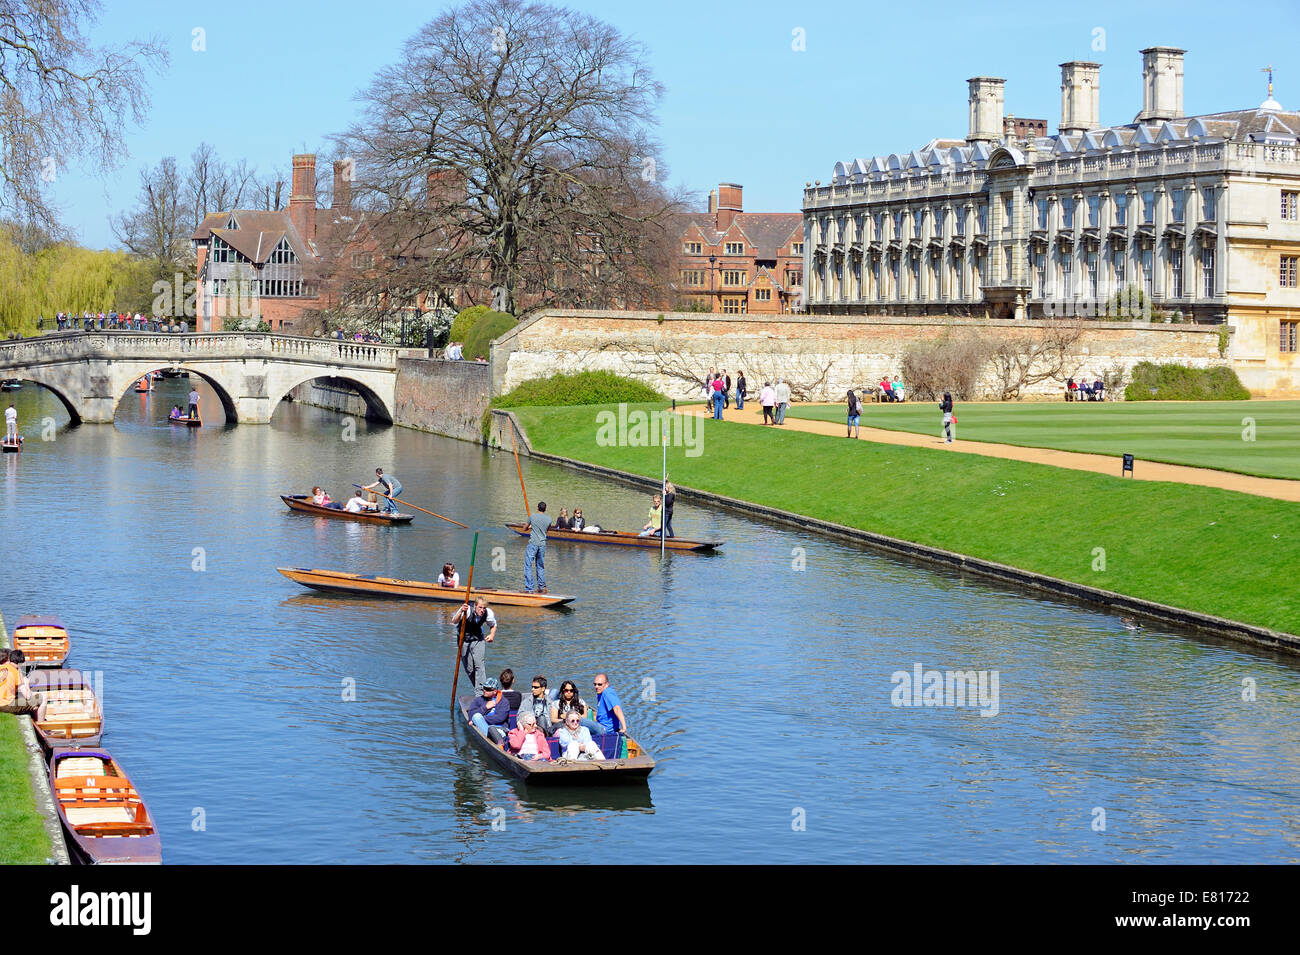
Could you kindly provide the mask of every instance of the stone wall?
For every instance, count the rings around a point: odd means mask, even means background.
[[[708,368],[726,368],[733,377],[743,368],[752,393],[765,381],[781,378],[797,386],[807,400],[837,400],[850,387],[858,388],[900,373],[902,357],[911,345],[945,335],[976,335],[993,340],[1032,333],[1039,323],[941,317],[921,317],[700,315],[691,313],[545,311],[523,322],[492,345],[492,384],[497,394],[527,379],[578,370],[608,370],[643,380],[674,399],[702,398],[700,383]],[[1229,364],[1219,353],[1218,327],[1164,324],[1085,321],[1083,338],[1067,375],[1095,377],[1120,364],[1127,370],[1140,361],[1176,362],[1198,367]],[[1028,389],[1025,397],[1060,398],[1064,383],[1048,380]]]
[[[397,373],[395,423],[407,427],[477,442],[482,440],[481,421],[492,395],[492,376],[489,364],[438,359],[404,359],[399,360]]]

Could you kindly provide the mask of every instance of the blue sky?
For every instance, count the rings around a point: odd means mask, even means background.
[[[1220,3],[999,3],[950,2],[867,4],[813,0],[798,5],[767,0],[662,0],[626,3],[568,0],[559,4],[591,12],[647,45],[654,74],[666,86],[658,133],[671,180],[703,196],[720,180],[742,183],[747,211],[797,211],[804,181],[829,178],[835,161],[916,148],[935,136],[964,137],[967,126],[967,77],[983,74],[1006,77],[1006,109],[1018,116],[1046,118],[1053,133],[1060,119],[1059,63],[1072,59],[1100,61],[1102,123],[1130,122],[1141,107],[1141,47],[1169,44],[1187,49],[1184,103],[1189,114],[1255,106],[1265,98],[1264,64],[1277,67],[1275,94],[1286,108],[1300,107],[1300,58],[1293,53],[1300,8],[1293,0],[1257,0],[1241,18]],[[325,147],[328,135],[345,127],[355,114],[354,97],[378,69],[397,60],[404,40],[451,3],[373,0],[228,0],[214,5],[180,5],[171,0],[109,0],[92,35],[98,44],[156,35],[172,55],[166,74],[152,78],[149,120],[128,133],[125,161],[104,179],[73,169],[61,175],[53,192],[68,227],[90,247],[114,247],[109,217],[134,202],[140,168],[170,154],[184,163],[199,141],[212,142],[226,161],[244,158],[262,172],[278,169],[287,182],[291,154]],[[206,51],[192,50],[194,28],[205,30]],[[803,30],[805,50],[792,49],[795,29]]]

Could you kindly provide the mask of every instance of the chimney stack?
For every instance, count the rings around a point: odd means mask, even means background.
[[[718,199],[717,190],[713,188],[708,195],[708,214],[712,216],[716,215]]]
[[[717,192],[717,206],[716,211],[718,231],[725,232],[734,221],[735,215],[743,211],[742,193],[743,189],[742,185],[731,183],[720,183]]]
[[[458,205],[465,203],[467,192],[464,178],[458,170],[451,168],[433,168],[426,173],[426,207],[432,208],[438,205]]]
[[[292,157],[292,188],[288,206],[290,219],[302,239],[306,242],[314,242],[315,238],[316,199],[315,192],[315,172],[316,158],[314,154],[297,154]]]
[[[1140,51],[1143,56],[1143,110],[1136,116],[1135,122],[1154,122],[1175,119],[1183,116],[1183,57],[1186,50],[1169,47],[1152,47]]]
[[[978,142],[997,143],[1003,134],[1003,116],[1005,79],[990,77],[975,77],[969,79],[969,132],[966,142],[973,145]]]
[[[1061,120],[1059,132],[1063,134],[1078,134],[1101,127],[1099,115],[1099,78],[1100,64],[1086,61],[1072,61],[1061,64]]]
[[[333,192],[331,206],[333,210],[349,211],[351,207],[352,178],[354,167],[352,160],[341,160],[333,162]]]

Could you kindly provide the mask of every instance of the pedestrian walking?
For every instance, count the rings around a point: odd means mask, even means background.
[[[847,393],[847,430],[846,437],[854,438],[858,437],[859,423],[860,419],[861,405],[859,400],[852,389],[849,389]]]
[[[956,420],[954,415],[953,406],[953,401],[950,393],[945,390],[940,406],[943,418],[943,427],[945,443],[952,443],[954,438],[954,430],[953,426]]]
[[[729,408],[730,402],[730,395],[732,387],[732,380],[730,375],[723,368],[722,373],[724,381],[724,389],[723,393],[724,401],[724,408]]]
[[[481,687],[487,678],[485,666],[485,644],[494,640],[497,627],[497,621],[485,598],[479,595],[472,605],[462,604],[451,620],[458,633],[462,616],[465,622],[464,641],[461,652],[461,664],[473,688]]]
[[[743,410],[744,400],[747,396],[746,387],[746,381],[743,370],[740,370],[736,382],[736,408],[738,411]]]
[[[791,396],[790,387],[781,379],[779,379],[775,388],[776,411],[775,424],[784,426],[785,418],[788,408]]]
[[[537,513],[528,517],[527,522],[531,531],[526,551],[524,574],[524,586],[526,592],[533,592],[535,579],[538,593],[544,594],[548,593],[545,578],[544,561],[550,520],[545,516],[546,506],[545,501],[538,501]]]
[[[763,425],[771,424],[775,425],[774,411],[776,402],[775,393],[769,382],[764,382],[763,388],[760,394],[760,401],[763,411]]]

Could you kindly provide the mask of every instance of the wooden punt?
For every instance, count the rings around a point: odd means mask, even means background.
[[[71,838],[72,847],[81,860],[93,864],[161,864],[160,838],[143,799],[117,762],[107,751],[96,749],[59,749],[52,754],[49,764],[50,780],[61,821]]]
[[[597,533],[590,533],[583,531],[563,531],[552,528],[547,533],[547,541],[560,541],[660,549],[660,538],[656,536],[639,537],[635,532],[603,531]],[[724,545],[722,541],[697,541],[680,538],[669,538],[664,542],[667,550],[696,552],[711,551]],[[530,532],[529,525],[521,522],[508,522],[506,526],[521,536],[529,536]]]
[[[652,756],[630,736],[626,737],[628,755],[623,758],[582,761],[556,760],[528,761],[511,754],[504,746],[493,742],[481,734],[468,720],[468,707],[474,697],[464,695],[458,702],[459,712],[468,734],[478,747],[483,750],[496,765],[511,775],[530,783],[569,786],[644,782],[656,766]],[[614,734],[607,734],[607,738],[612,748]]]
[[[69,637],[66,627],[58,617],[51,615],[24,615],[17,620],[11,646],[22,651],[28,664],[37,667],[61,667],[66,660],[70,649]]]
[[[22,386],[21,381],[16,379],[9,380],[4,380],[0,385],[0,391],[10,392],[11,391],[21,390]]]
[[[175,425],[185,425],[191,427],[202,427],[202,422],[199,417],[181,416],[173,418],[169,416],[169,423]]]
[[[291,580],[316,590],[339,593],[390,596],[400,598],[458,603],[464,602],[465,588],[446,588],[430,582],[399,579],[327,570],[279,567],[277,571]],[[575,600],[575,596],[523,592],[485,588],[475,588],[472,595],[485,597],[491,604],[515,606],[546,607],[560,607]]]
[[[22,450],[22,443],[21,439],[12,441],[12,442],[6,439],[3,442],[3,453],[20,453]]]
[[[321,506],[312,503],[309,495],[281,495],[281,499],[292,510],[325,517],[378,524],[401,525],[408,524],[414,519],[414,515],[401,513],[387,514],[383,511],[367,512],[349,512],[340,507]]]
[[[103,733],[104,719],[100,705],[89,682],[80,671],[72,669],[33,670],[28,677],[32,691],[43,695],[45,703],[44,719],[40,719],[34,713],[32,719],[33,726],[43,745],[48,749],[73,746],[98,746]]]

